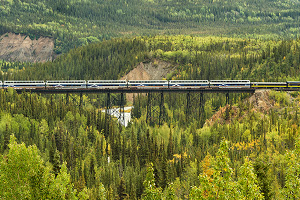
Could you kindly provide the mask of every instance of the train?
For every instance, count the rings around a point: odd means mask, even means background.
[[[168,80],[128,80],[130,81],[122,80],[50,80],[42,81],[44,80],[28,81],[13,81],[0,81],[0,87],[3,88],[26,89],[69,89],[92,88],[100,89],[133,88],[184,88],[188,89],[197,88],[251,88],[257,89],[262,88],[268,89],[269,88],[300,88],[300,81],[273,82],[250,82],[250,80]]]

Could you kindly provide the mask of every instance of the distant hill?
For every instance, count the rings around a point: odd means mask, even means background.
[[[113,37],[117,37],[137,35],[176,34],[241,36],[255,38],[297,38],[300,32],[299,25],[300,5],[299,1],[291,0],[221,0],[113,0],[103,1],[95,0],[2,0],[0,7],[0,35],[9,32],[26,34],[32,38],[43,36],[49,36],[55,38],[55,49],[56,53],[65,52],[72,48]]]
[[[299,80],[300,74],[300,40],[266,40],[233,38],[223,37],[200,37],[177,35],[179,36],[166,36],[123,38],[113,39],[87,45],[73,49],[51,62],[31,64],[26,62],[24,65],[14,64],[0,63],[1,70],[5,72],[5,69],[12,73],[0,73],[0,80],[17,79],[21,80],[28,79],[55,79],[119,79],[123,77],[142,62],[147,71],[152,71],[151,77],[159,79],[167,75],[166,79],[198,79],[202,80],[223,79],[248,79],[252,81],[276,81]],[[164,62],[176,67],[172,71],[156,76],[157,69],[155,67],[163,63],[159,62]],[[166,66],[166,64],[160,66]]]

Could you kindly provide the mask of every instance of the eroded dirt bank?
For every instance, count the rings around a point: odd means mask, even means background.
[[[169,63],[159,60],[155,59],[151,61],[143,63],[143,62],[138,65],[126,75],[121,78],[121,80],[161,80],[174,70],[174,66]],[[127,101],[133,102],[133,95],[135,94],[128,94],[126,95]]]
[[[55,53],[53,52],[54,46],[54,41],[52,38],[42,37],[36,40],[36,39],[32,40],[27,36],[11,33],[7,33],[0,36],[0,59],[10,61],[33,62],[42,62],[51,61],[55,58]]]

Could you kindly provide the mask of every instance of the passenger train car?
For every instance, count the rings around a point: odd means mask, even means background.
[[[251,82],[251,88],[286,88],[287,86],[287,82]]]
[[[45,88],[45,82],[43,81],[4,81],[3,86],[4,88],[11,87],[16,89],[29,88]],[[2,85],[2,80],[1,83]]]
[[[46,81],[46,88],[62,88],[66,89],[70,88],[68,89],[79,88],[86,88],[87,84],[86,86],[86,81],[84,80],[48,80],[50,81]]]
[[[4,88],[25,89],[38,89],[42,88],[49,89],[80,89],[85,88],[108,89],[114,89],[118,88],[122,89],[127,88],[168,88],[172,89],[179,88],[208,88],[206,89],[215,88],[252,88],[256,89],[265,88],[300,88],[300,81],[274,82],[251,82],[248,80],[183,80],[169,80],[171,81],[163,80],[128,80],[130,81],[122,80],[58,80],[48,80],[46,81],[0,81],[0,87]]]
[[[177,87],[194,88],[209,87],[209,81],[207,80],[170,80],[169,82],[169,86],[170,88]]]
[[[210,83],[210,87],[214,88],[218,87],[216,88],[224,88],[222,87],[231,88],[250,88],[250,81],[248,80],[212,80],[208,83]]]
[[[128,83],[128,87],[135,87],[139,88],[141,87],[145,88],[152,87],[168,87],[168,83],[169,84],[167,80],[129,80]]]
[[[87,86],[85,87],[90,88],[112,88],[127,87],[127,81],[125,80],[88,80],[87,82]]]
[[[292,88],[300,88],[300,81],[287,81],[287,87]]]

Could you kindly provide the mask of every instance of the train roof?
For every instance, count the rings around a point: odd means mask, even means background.
[[[164,83],[169,81],[165,80],[130,80],[127,82],[132,83],[130,82],[135,83]]]
[[[86,83],[86,81],[84,80],[47,80],[46,83]]]
[[[250,82],[250,80],[210,80],[210,82]]]
[[[275,84],[273,85],[280,84],[286,84],[286,82],[251,82],[251,84]]]
[[[128,81],[124,80],[89,80],[86,82],[90,83],[92,82],[95,83],[125,83]]]
[[[15,81],[7,80],[9,81],[4,81],[4,83],[46,83],[42,80],[37,80],[33,81],[21,80]]]
[[[210,81],[206,80],[171,80],[169,81],[170,83],[175,82],[179,83],[192,82],[207,82],[207,83]]]

